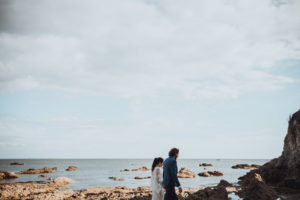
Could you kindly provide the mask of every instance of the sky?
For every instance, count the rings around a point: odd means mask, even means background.
[[[210,1],[182,0],[104,0],[100,1],[92,0],[38,0],[32,1],[0,0],[0,158],[151,158],[159,156],[166,157],[170,148],[179,147],[181,158],[277,158],[281,153],[290,115],[300,109],[300,1],[266,0],[214,0]]]

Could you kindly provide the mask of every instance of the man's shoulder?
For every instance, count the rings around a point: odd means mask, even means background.
[[[171,157],[167,157],[169,158],[165,159],[165,163],[168,164],[176,163],[176,162],[175,158]]]

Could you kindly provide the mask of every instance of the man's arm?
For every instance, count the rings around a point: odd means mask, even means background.
[[[171,174],[173,181],[174,179],[175,185],[175,186],[180,187],[180,183],[178,179],[177,172],[177,163],[175,160],[173,163],[172,161]]]

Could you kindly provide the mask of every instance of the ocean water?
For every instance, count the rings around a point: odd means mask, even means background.
[[[124,172],[119,171],[126,168],[132,169],[146,166],[151,169],[152,159],[12,159],[14,160],[6,159],[0,159],[0,170],[15,172],[32,168],[37,169],[45,167],[57,167],[60,172],[53,173],[49,173],[48,176],[54,178],[62,176],[72,178],[75,182],[68,187],[75,190],[92,187],[108,187],[125,186],[129,187],[148,186],[150,185],[150,179],[138,180],[133,179],[136,176],[150,176],[152,172],[148,171]],[[225,175],[221,177],[202,177],[196,176],[196,178],[180,179],[182,187],[189,188],[212,186],[217,185],[222,178],[232,183],[237,183],[239,177],[247,173],[250,170],[240,169],[232,169],[231,166],[244,163],[249,164],[257,164],[261,165],[270,160],[263,159],[178,159],[177,163],[179,169],[182,167],[186,167],[197,173],[205,171],[203,167],[199,167],[199,163],[211,163],[213,167],[205,167],[209,170],[217,170],[222,172]],[[27,181],[48,180],[45,178],[38,177],[38,174],[33,174],[27,175],[19,175],[19,178],[10,181],[12,182],[16,181],[20,182]],[[125,181],[114,181],[107,178],[111,176],[124,177]],[[80,168],[76,171],[64,171],[70,165]],[[23,162],[25,165],[15,165],[17,166],[10,165],[11,162]]]

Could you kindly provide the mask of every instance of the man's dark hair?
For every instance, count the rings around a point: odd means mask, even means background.
[[[169,157],[173,157],[177,154],[179,153],[179,149],[177,148],[172,148],[169,152]]]

